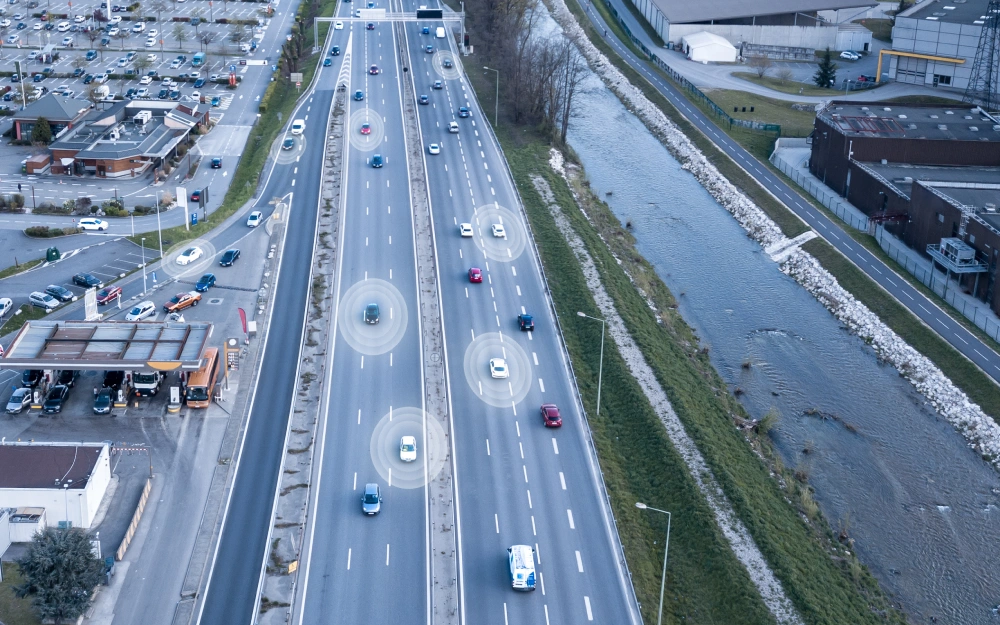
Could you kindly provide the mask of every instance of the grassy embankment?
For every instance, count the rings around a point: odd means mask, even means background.
[[[165,249],[183,242],[205,236],[218,225],[238,211],[253,195],[263,174],[271,146],[290,117],[301,93],[290,80],[279,73],[273,74],[276,78],[260,101],[267,104],[252,129],[243,153],[221,206],[189,230],[182,226],[164,229],[162,235]],[[300,70],[303,74],[303,87],[309,85],[323,56],[322,47],[318,55],[303,55]],[[337,0],[323,0],[320,9],[320,15],[333,16]],[[305,46],[310,46],[313,39],[313,23],[308,20],[304,35]],[[319,23],[319,39],[322,44],[330,27],[329,23]],[[159,242],[155,238],[145,246],[150,249],[158,248]],[[137,245],[141,244],[139,237],[129,237]]]
[[[0,279],[7,278],[29,270],[37,266],[43,262],[43,259],[29,260],[31,261],[22,262],[17,265],[12,265],[1,270],[0,271]]]

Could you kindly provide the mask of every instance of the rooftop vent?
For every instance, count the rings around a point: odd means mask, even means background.
[[[978,132],[979,128],[976,126],[969,126],[969,130],[973,132]]]
[[[941,7],[945,10],[955,10],[956,7],[952,6],[943,6],[945,7]]]
[[[938,130],[945,131],[947,130],[947,125],[945,124],[938,124],[937,127]]]
[[[902,119],[907,119],[907,115],[903,114],[901,114],[897,116],[899,117],[897,118]]]
[[[887,159],[881,159],[881,164],[883,165],[887,165]]]

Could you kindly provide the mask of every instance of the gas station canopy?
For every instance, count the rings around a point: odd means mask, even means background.
[[[0,368],[22,369],[125,370],[197,370],[200,366],[201,356],[213,330],[212,323],[144,322],[105,322],[36,320],[26,322],[16,335],[0,362]]]

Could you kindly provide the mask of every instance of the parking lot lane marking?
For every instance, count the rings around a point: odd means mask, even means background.
[[[523,445],[520,441],[519,444],[519,448],[522,461],[524,458]]]
[[[525,483],[528,483],[528,478],[527,474],[526,465],[522,465],[524,475]]]
[[[530,489],[526,489],[527,497],[527,498],[529,509],[533,509],[532,502],[530,493]]]
[[[575,531],[575,525],[572,511],[571,509],[567,509],[568,522],[569,522],[570,529],[574,529]]]
[[[589,621],[593,621],[593,616],[589,597],[584,595],[584,599],[588,620]]]
[[[559,472],[559,477],[562,490],[567,490],[565,478],[563,472]]]
[[[553,436],[552,441],[555,456],[559,454],[558,444],[557,441],[555,437],[554,438]]]
[[[498,516],[495,512],[495,523],[496,533],[499,534],[499,527],[498,520]]]
[[[486,447],[487,455],[489,456],[491,455],[490,450],[490,446],[488,438],[486,440]]]
[[[576,550],[575,552],[578,568],[578,572],[583,573],[584,571],[581,554],[579,550]]]

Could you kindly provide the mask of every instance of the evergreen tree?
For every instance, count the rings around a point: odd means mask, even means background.
[[[90,607],[90,598],[95,588],[104,579],[104,565],[93,552],[89,538],[85,532],[77,528],[63,529],[49,527],[37,534],[29,545],[27,553],[17,562],[25,581],[14,590],[19,597],[33,595],[33,605],[40,620],[52,619],[57,624],[74,621]]]
[[[825,88],[831,87],[836,77],[836,73],[837,65],[833,62],[830,48],[827,47],[823,57],[819,64],[819,68],[814,76],[814,81],[817,86]]]
[[[52,132],[50,124],[46,119],[39,117],[36,121],[32,130],[31,138],[33,143],[41,143],[48,144],[52,138]]]

